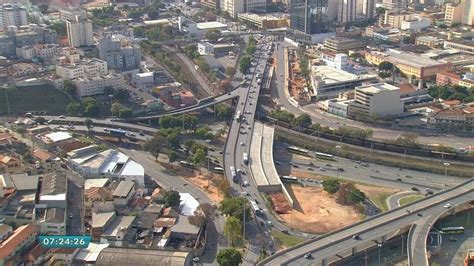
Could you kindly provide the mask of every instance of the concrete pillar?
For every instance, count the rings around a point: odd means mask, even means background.
[[[322,266],[328,266],[328,263],[327,258],[323,258],[322,261]]]
[[[386,242],[386,236],[384,236],[386,235],[382,236],[381,241],[382,243]]]
[[[353,247],[352,250],[352,255],[355,255],[357,252],[357,247]]]

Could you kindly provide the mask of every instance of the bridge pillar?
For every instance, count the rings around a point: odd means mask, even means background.
[[[382,244],[383,243],[386,242],[386,237],[384,234],[381,239]]]
[[[352,255],[354,256],[357,252],[357,247],[353,247],[352,250]]]
[[[150,118],[148,121],[148,125],[151,126],[152,126],[152,120]]]
[[[328,263],[327,258],[323,258],[322,261],[322,266],[328,266]]]

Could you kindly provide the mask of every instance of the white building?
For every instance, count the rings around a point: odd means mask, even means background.
[[[93,41],[93,30],[91,21],[78,15],[72,20],[67,20],[66,22],[67,32],[69,43],[71,47],[90,46],[94,44]]]
[[[56,66],[56,74],[63,79],[69,79],[69,80],[88,77],[97,77],[104,76],[108,74],[108,69],[107,62],[99,59],[93,58],[95,59],[77,61],[73,64],[59,65]]]
[[[124,76],[111,71],[108,75],[92,77],[87,77],[74,79],[73,82],[77,88],[76,92],[79,97],[84,97],[102,94],[104,93],[106,87],[119,88],[125,88]]]
[[[191,21],[188,21],[187,27],[185,29],[189,34],[197,37],[198,36],[204,36],[207,31],[212,30],[224,31],[228,30],[228,25],[217,21],[205,22],[199,23],[195,23]]]
[[[352,22],[357,20],[357,0],[339,0],[338,13],[337,18],[339,23],[347,23]]]
[[[14,4],[6,3],[4,4],[0,4],[0,28],[7,28],[11,26],[21,26],[26,25],[28,24],[27,17],[27,13],[25,8],[17,4]]]
[[[144,73],[139,73],[134,75],[133,77],[133,81],[136,87],[143,88],[154,84],[155,80],[154,79],[154,73],[152,72],[148,72]]]
[[[116,150],[107,150],[97,154],[94,149],[83,149],[84,152],[77,150],[69,157],[68,162],[74,170],[86,178],[112,177],[121,180],[135,181],[140,186],[144,186],[144,168],[139,164],[126,155]]]
[[[39,224],[41,235],[66,235],[66,224],[65,219],[66,221],[65,213],[64,209],[60,208],[49,208],[44,210],[44,216],[37,220],[38,226]]]
[[[58,52],[59,46],[60,45],[54,44],[36,44],[32,46],[28,46],[16,47],[16,52],[17,56],[22,58],[32,60],[30,59],[40,58],[45,61],[51,61],[55,56],[57,50]]]
[[[429,20],[425,19],[421,18],[423,19],[415,19],[403,21],[401,23],[400,29],[403,30],[420,30],[428,27],[431,25]]]
[[[245,1],[241,0],[220,0],[221,2],[221,10],[224,11],[228,12],[232,17],[237,18],[238,16],[238,14],[245,12]]]
[[[327,66],[313,66],[311,70],[311,79],[312,85],[314,92],[314,96],[319,97],[323,97],[332,98],[338,96],[339,93],[346,91],[353,90],[357,86],[362,85],[362,82],[372,80],[376,78],[374,75],[356,75],[333,67]]]
[[[134,195],[135,183],[131,181],[121,181],[114,191],[113,194],[113,201],[115,206],[118,207],[126,207]]]
[[[343,100],[332,99],[328,100],[328,108],[327,112],[333,114],[343,117],[347,117],[349,105],[353,100]]]
[[[354,101],[350,102],[349,107],[348,116],[360,119],[368,118],[372,116],[387,117],[395,117],[403,113],[404,109],[404,105],[400,98],[400,89],[392,85],[385,83],[380,83],[357,87],[354,91]]]

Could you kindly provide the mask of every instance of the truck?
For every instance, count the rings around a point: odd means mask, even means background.
[[[110,135],[118,137],[126,136],[126,131],[119,128],[120,129],[110,129],[109,131]]]
[[[241,111],[239,111],[237,112],[235,117],[236,121],[240,121],[241,117]]]
[[[244,152],[243,155],[243,160],[244,164],[248,165],[249,162],[249,158],[248,153]]]
[[[238,179],[236,171],[234,166],[230,166],[230,170],[233,182],[236,183],[238,183],[239,180]]]

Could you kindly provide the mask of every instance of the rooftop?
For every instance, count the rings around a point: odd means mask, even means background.
[[[53,195],[62,194],[66,193],[67,179],[66,174],[64,173],[58,172],[54,172],[52,173],[48,173],[43,176],[43,178],[41,188],[41,194],[42,196],[47,195]]]
[[[58,208],[50,208],[46,210],[45,221],[51,223],[63,223],[65,218],[65,213],[64,209]]]
[[[94,187],[104,187],[109,180],[109,178],[97,178],[95,179],[86,179],[84,185],[84,189],[87,190]]]
[[[8,256],[9,256],[16,251],[17,251],[18,246],[22,243],[29,237],[37,233],[37,226],[32,224],[26,224],[28,225],[21,226],[16,229],[11,236],[6,239],[5,241],[0,244],[0,261],[2,261]]]
[[[52,143],[66,140],[72,138],[72,135],[66,132],[60,131],[56,132],[55,132],[47,134],[44,136],[51,140]]]
[[[330,84],[335,83],[351,81],[360,79],[358,76],[348,72],[331,67],[327,66],[314,66],[312,69],[312,75],[317,79],[322,81],[326,84]]]
[[[188,260],[189,252],[179,252],[159,250],[132,249],[120,248],[110,248],[110,247],[102,250],[97,258],[95,265],[100,266],[122,266],[135,265],[148,266],[163,265],[172,266],[185,265]]]
[[[427,58],[414,53],[401,52],[401,51],[394,50],[390,50],[384,53],[389,56],[390,56],[393,61],[404,64],[407,64],[419,67],[429,67],[444,64],[440,62],[439,61]]]
[[[191,234],[195,235],[199,233],[200,227],[190,224],[189,221],[188,217],[184,216],[185,215],[180,215],[177,221],[177,222],[171,229],[172,232],[187,234]]]
[[[13,182],[15,186],[18,191],[25,190],[36,190],[38,186],[38,182],[40,175],[29,175],[22,173],[24,174],[14,174],[10,175],[11,179]]]
[[[360,86],[356,87],[356,90],[361,92],[374,94],[378,93],[382,91],[393,90],[400,90],[399,88],[389,84],[385,83],[376,83],[378,84],[373,84],[364,86]]]
[[[179,193],[180,197],[180,202],[181,214],[186,216],[190,216],[194,215],[195,210],[198,208],[199,204],[199,203],[191,194],[187,193]]]
[[[219,28],[225,28],[229,25],[216,21],[213,21],[209,22],[205,22],[197,23],[197,29],[202,30],[214,29]]]
[[[113,193],[113,197],[117,197],[124,198],[128,196],[129,194],[133,189],[135,185],[133,181],[121,181],[120,183],[114,191]]]
[[[110,212],[98,213],[92,212],[92,220],[91,227],[94,228],[99,228],[103,227],[115,216],[115,212]]]
[[[134,216],[118,216],[113,219],[113,220],[103,231],[102,236],[107,236],[116,237],[119,232],[129,229],[136,217]]]

